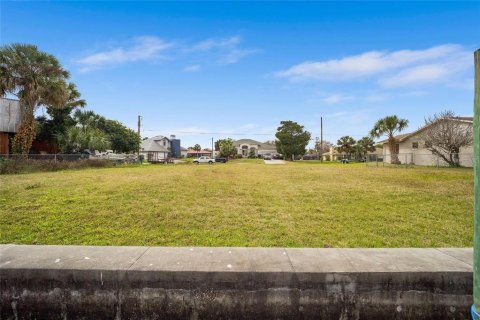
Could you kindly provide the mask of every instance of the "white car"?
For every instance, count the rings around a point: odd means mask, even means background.
[[[213,159],[209,157],[205,156],[201,156],[201,157],[194,159],[193,162],[195,164],[206,163],[211,164],[215,163],[215,159]]]

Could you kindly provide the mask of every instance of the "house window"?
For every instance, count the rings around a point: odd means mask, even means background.
[[[163,146],[166,146],[166,141],[164,139],[163,144]]]
[[[418,142],[412,142],[412,149],[418,149]]]

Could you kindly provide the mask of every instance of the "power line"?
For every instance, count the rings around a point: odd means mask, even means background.
[[[172,130],[172,132],[177,133],[189,134],[196,135],[244,135],[246,136],[251,135],[255,135],[272,136],[276,134],[274,133],[246,133],[224,132],[209,132],[187,131],[180,131]],[[323,136],[331,137],[334,136],[344,136],[361,137],[368,136],[368,134],[352,134],[346,133],[348,134],[342,133],[331,133],[325,134],[324,132]],[[157,132],[162,131],[162,130],[143,129],[142,132]],[[314,132],[311,134],[316,135],[321,135],[321,132]]]

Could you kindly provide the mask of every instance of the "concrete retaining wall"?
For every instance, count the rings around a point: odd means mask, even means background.
[[[469,319],[468,309],[472,302],[472,249],[300,249],[226,248],[106,247],[70,246],[36,246],[0,245],[0,319]]]

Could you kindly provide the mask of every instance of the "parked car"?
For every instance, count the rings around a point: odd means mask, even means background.
[[[222,157],[216,157],[215,160],[215,162],[226,163],[228,160],[228,158]]]
[[[215,162],[215,159],[205,156],[201,156],[201,157],[194,159],[193,162],[195,164],[205,163],[212,164]]]

